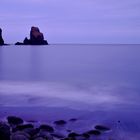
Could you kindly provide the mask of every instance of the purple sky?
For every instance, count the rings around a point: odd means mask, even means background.
[[[17,41],[23,41],[24,37],[29,35],[30,27],[34,25],[40,27],[40,29],[44,34],[45,38],[47,39],[49,43],[110,43],[140,43],[140,0],[22,0],[24,1],[16,0],[1,0],[0,5],[0,26],[3,30],[3,36],[6,43],[14,43]]]

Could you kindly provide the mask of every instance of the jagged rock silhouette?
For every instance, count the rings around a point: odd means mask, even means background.
[[[48,45],[48,44],[47,40],[44,40],[44,36],[43,33],[41,33],[38,27],[33,27],[35,26],[31,27],[30,34],[30,39],[29,39],[26,37],[23,42],[24,43],[18,42],[14,45]]]

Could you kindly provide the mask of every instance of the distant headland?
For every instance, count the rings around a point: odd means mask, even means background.
[[[4,45],[4,41],[2,37],[2,29],[0,27],[0,45]]]
[[[26,36],[25,39],[24,38],[23,42],[18,42],[14,44],[16,45],[48,45],[48,44],[47,40],[44,40],[44,36],[43,33],[41,33],[38,27],[36,27],[32,26],[30,32],[30,36],[29,40]],[[4,42],[4,40],[2,36],[2,30],[0,27],[0,45],[6,45]]]

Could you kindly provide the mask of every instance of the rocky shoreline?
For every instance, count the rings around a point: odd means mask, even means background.
[[[0,122],[0,139],[3,140],[94,140],[102,140],[100,139],[99,139],[101,135],[111,130],[108,126],[100,125],[96,124],[92,130],[88,130],[84,132],[80,133],[78,133],[74,131],[67,128],[66,125],[69,123],[74,123],[79,120],[75,118],[72,118],[67,121],[63,120],[59,120],[55,121],[51,124],[43,123],[39,124],[37,121],[33,120],[24,121],[22,118],[15,116],[8,116],[6,119]],[[108,140],[114,140],[110,138],[109,138]],[[63,128],[63,131],[60,130]]]

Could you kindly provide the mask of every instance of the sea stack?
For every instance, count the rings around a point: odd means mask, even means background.
[[[48,45],[48,44],[47,40],[44,40],[44,36],[43,33],[41,33],[38,27],[33,27],[35,26],[31,27],[30,34],[30,39],[29,39],[26,37],[23,42],[23,43],[18,42],[14,45]]]
[[[0,27],[0,45],[4,45],[4,41],[2,37],[2,29]]]

